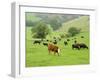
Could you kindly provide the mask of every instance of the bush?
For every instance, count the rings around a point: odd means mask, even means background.
[[[46,37],[46,35],[50,34],[52,32],[52,28],[48,25],[43,22],[38,22],[36,26],[32,28],[31,32],[32,30],[32,34],[34,34],[33,37],[34,39],[34,37],[37,38],[42,38],[42,39]]]
[[[61,38],[65,38],[66,36],[66,34],[61,34],[60,36]]]
[[[79,29],[75,27],[71,27],[70,29],[69,27],[68,34],[69,34],[73,37],[74,36],[79,33],[80,33],[81,29]]]
[[[66,37],[72,37],[72,36],[69,32],[68,34],[67,32]]]

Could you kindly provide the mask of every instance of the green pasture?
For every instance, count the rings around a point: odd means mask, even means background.
[[[83,64],[81,65],[85,64],[89,64],[89,49],[83,49],[79,50],[75,49],[73,51],[71,46],[74,42],[75,41],[71,39],[77,38],[76,40],[79,42],[85,43],[89,48],[89,32],[86,31],[76,35],[75,37],[70,37],[69,39],[71,40],[67,43],[69,44],[65,46],[63,42],[68,38],[63,38],[62,40],[58,42],[57,46],[59,46],[61,50],[60,55],[61,56],[55,55],[54,56],[53,51],[50,56],[48,52],[47,46],[44,46],[41,42],[40,46],[39,44],[33,44],[33,40],[31,32],[31,27],[26,27],[26,67],[30,67],[43,66],[56,66],[60,65],[58,66],[65,65],[76,65],[80,64],[78,65]],[[54,32],[53,31],[52,36],[54,35],[55,36],[56,34],[56,37],[58,33],[59,34],[58,32]],[[50,39],[50,35],[46,38]],[[81,36],[84,36],[84,38],[81,38]]]

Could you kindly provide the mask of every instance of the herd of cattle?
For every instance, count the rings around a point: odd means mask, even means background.
[[[52,41],[50,40],[42,40],[44,39],[38,40],[34,40],[33,44],[40,44],[38,45],[42,44],[43,44],[43,45],[48,47],[49,54],[51,53],[49,52],[54,52],[54,54],[58,54],[59,57],[60,53],[60,50],[59,46],[55,45],[58,44],[59,41],[61,41],[61,38],[56,38],[55,36]],[[88,49],[88,47],[85,43],[81,43],[77,42],[76,38],[72,39],[73,41],[74,39],[72,46],[71,44],[72,48],[72,49],[76,49],[80,50],[81,48],[85,49],[84,48]],[[67,40],[63,41],[63,43],[65,46],[69,44],[68,43],[70,40],[70,39],[65,39]],[[84,38],[84,36],[81,36],[81,38]]]

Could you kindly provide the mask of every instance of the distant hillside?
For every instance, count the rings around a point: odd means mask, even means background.
[[[26,17],[26,21],[29,21],[36,22],[41,20],[41,18],[35,16],[35,14],[33,13],[28,12],[27,14],[26,12],[26,16],[24,17]]]
[[[62,25],[64,23],[68,21],[72,20],[81,16],[83,15],[75,14],[59,14],[45,13],[36,13],[28,12],[24,15],[26,15],[26,20],[25,18],[26,22],[26,26],[29,27],[34,27],[37,23],[38,25],[38,22],[42,21],[47,24],[52,25],[50,26],[54,29],[52,30],[56,30],[59,29]]]
[[[81,28],[81,31],[89,31],[89,16],[81,16],[77,18],[67,22],[63,23],[62,26],[58,31],[65,32],[67,32],[70,27],[74,27]]]

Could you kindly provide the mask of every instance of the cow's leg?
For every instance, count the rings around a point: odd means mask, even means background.
[[[80,46],[78,46],[78,50],[80,50]]]
[[[56,52],[54,52],[54,55],[56,55]]]
[[[48,50],[49,52],[49,56],[50,54],[50,50]]]
[[[58,55],[59,57],[59,53],[57,53]]]
[[[87,45],[86,48],[88,49]]]
[[[59,47],[57,53],[58,55],[59,57],[60,51]]]

